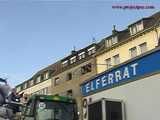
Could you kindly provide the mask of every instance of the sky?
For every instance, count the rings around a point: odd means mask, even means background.
[[[87,0],[89,1],[83,0],[62,0],[57,1],[49,0],[0,0],[0,66],[0,77],[7,78],[8,83],[13,87],[18,84],[30,78],[37,72],[43,68],[69,55],[74,46],[76,47],[76,50],[83,48],[92,43],[92,39],[95,38],[97,42],[106,37],[110,35],[114,24],[117,30],[122,30],[126,28],[130,24],[144,17],[150,16],[152,14],[160,10],[160,2],[152,0],[105,0]],[[115,5],[151,5],[155,7],[155,9],[131,9],[114,9],[111,7]]]

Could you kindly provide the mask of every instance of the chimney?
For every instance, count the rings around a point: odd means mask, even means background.
[[[73,51],[72,49],[71,54],[75,54],[76,52],[76,48],[77,47],[73,46]]]
[[[112,35],[116,34],[117,33],[119,32],[116,30],[116,25],[113,25]]]

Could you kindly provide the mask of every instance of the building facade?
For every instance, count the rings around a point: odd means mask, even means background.
[[[159,104],[160,96],[158,95],[160,80],[160,47],[158,47],[141,55],[133,59],[129,60],[124,63],[109,70],[107,70],[86,82],[82,84],[81,88],[83,96],[83,120],[144,120],[148,120],[159,119],[159,108],[160,102]]]
[[[160,74],[159,73],[160,69],[159,62],[160,55],[159,57],[160,27],[160,12],[159,12],[149,17],[143,18],[130,25],[124,30],[118,31],[114,28],[112,32],[112,35],[106,38],[101,41],[104,45],[100,49],[101,51],[96,54],[97,74],[95,77],[84,82],[81,87],[82,92],[83,96],[83,120],[120,120],[137,120],[144,119],[148,120],[153,119],[158,119],[158,116],[156,115],[159,103],[159,98],[156,93],[158,87]],[[153,91],[151,93],[150,84]],[[153,106],[153,98],[155,102]],[[154,111],[150,111],[150,108]],[[154,108],[157,110],[153,110]]]
[[[109,36],[103,39],[98,43],[94,43],[84,48],[77,51],[72,51],[71,54],[55,63],[41,70],[34,75],[28,80],[16,86],[17,92],[23,92],[28,95],[37,94],[45,94],[62,95],[72,97],[76,99],[78,107],[80,114],[80,119],[84,118],[84,116],[88,116],[82,111],[82,106],[84,106],[84,103],[81,91],[80,84],[84,83],[94,77],[106,71],[109,71],[117,67],[131,59],[131,60],[137,58],[137,56],[140,56],[151,50],[156,48],[160,42],[159,37],[160,39],[160,12],[157,13],[149,17],[143,18],[130,25],[124,30],[120,31],[116,30],[115,25],[112,31],[112,35]],[[87,100],[91,102],[93,100],[88,97],[87,96]],[[90,87],[94,89],[94,85]],[[116,74],[119,75],[118,71]]]
[[[113,28],[112,35],[102,40],[102,41],[104,44],[104,46],[102,46],[103,51],[102,49],[96,56],[97,66],[97,72],[100,73],[117,65],[135,57],[144,53],[148,51],[153,49],[158,46],[159,41],[160,37],[160,27],[159,23],[160,19],[160,12],[157,12],[157,13],[149,17],[143,18],[128,26],[125,30],[119,31],[118,31],[114,29]],[[106,66],[104,65],[102,64],[106,64]]]

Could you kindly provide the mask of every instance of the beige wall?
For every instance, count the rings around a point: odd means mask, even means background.
[[[81,103],[82,99],[82,96],[80,90],[80,84],[91,77],[97,74],[96,73],[95,59],[93,59],[95,58],[91,59],[85,62],[81,63],[81,64],[74,67],[65,71],[60,74],[57,74],[59,75],[53,77],[52,80],[52,93],[53,95],[57,94],[61,95],[65,95],[67,91],[68,90],[72,89],[73,93],[73,98],[75,98],[77,102],[78,110],[80,113],[80,120],[83,118],[81,118],[82,112],[82,101]],[[80,70],[81,70],[80,68],[85,65],[89,63],[92,63],[92,71],[87,73],[83,75],[81,75]],[[66,76],[68,72],[69,74],[69,72],[73,73],[73,77],[72,80],[66,81]],[[55,78],[57,78],[58,77],[61,79],[61,83],[59,85],[55,86],[54,83]]]
[[[49,95],[51,92],[51,79],[49,79],[47,80],[42,82],[38,84],[28,88],[22,91],[21,92],[21,93],[24,92],[24,94],[32,94],[38,91],[48,87],[49,89]]]
[[[130,59],[129,49],[136,46],[137,48],[137,52],[139,56],[140,54],[140,52],[139,45],[145,42],[147,43],[147,50],[150,50],[156,47],[154,46],[157,46],[157,36],[155,31],[151,31],[151,32],[146,33],[141,36],[137,37],[137,38],[130,41],[129,42],[115,48],[111,50],[106,52],[103,54],[99,55],[96,57],[97,63],[97,73],[100,73],[106,70],[106,66],[104,65],[98,65],[101,64],[106,64],[105,60],[108,58],[112,58],[114,55],[119,54],[120,58],[120,63],[122,63],[129,59]],[[157,28],[159,35],[160,37],[160,28]]]

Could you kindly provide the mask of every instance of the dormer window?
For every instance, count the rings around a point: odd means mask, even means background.
[[[30,80],[29,83],[30,86],[33,86],[34,84],[34,80]]]
[[[93,47],[89,48],[88,51],[88,55],[91,55],[95,53],[96,51],[96,49],[94,45]]]
[[[28,88],[27,87],[27,83],[24,83],[23,88],[24,89]]]
[[[106,43],[106,47],[110,47],[112,44],[112,40],[111,39],[107,39],[105,45]]]
[[[82,59],[85,58],[85,52],[82,52],[78,54],[79,58],[80,61]]]
[[[62,66],[64,67],[68,65],[68,60],[66,60],[62,62]]]
[[[44,75],[44,80],[49,78],[49,72],[45,72]]]
[[[143,30],[143,21],[141,21],[129,27],[130,33],[132,35],[133,35],[142,30]]]
[[[41,76],[38,76],[36,79],[36,83],[40,83],[41,81]]]
[[[113,36],[112,39],[112,44],[116,44],[118,41],[118,37],[117,36]]]
[[[70,59],[70,63],[72,64],[76,62],[76,56],[75,56],[71,58]]]

